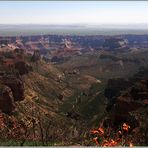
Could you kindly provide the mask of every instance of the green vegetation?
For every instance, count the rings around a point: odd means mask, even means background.
[[[0,140],[0,146],[43,146],[43,143],[40,141],[35,141],[27,140],[23,141],[19,140],[7,139],[3,139],[5,140]],[[57,142],[48,142],[47,141],[46,146],[53,146],[59,143]]]

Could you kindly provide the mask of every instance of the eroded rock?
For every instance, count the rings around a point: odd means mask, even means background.
[[[8,78],[6,81],[5,79],[5,83],[4,81],[5,85],[9,86],[11,88],[14,99],[14,101],[19,101],[24,100],[24,86],[23,81],[19,78],[15,78],[11,77],[13,78]]]
[[[14,109],[14,105],[13,101],[12,92],[10,88],[5,85],[0,85],[0,110],[5,113],[10,114],[13,110]]]
[[[15,69],[17,69],[20,75],[28,74],[30,70],[32,70],[31,66],[27,65],[24,61],[19,61],[15,63]]]

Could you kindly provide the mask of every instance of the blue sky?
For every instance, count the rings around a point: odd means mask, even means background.
[[[136,24],[141,23],[148,24],[148,1],[93,1],[41,1],[0,1],[0,24]]]

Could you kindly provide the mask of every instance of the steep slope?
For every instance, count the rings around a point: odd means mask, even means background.
[[[101,82],[95,78],[91,76],[87,75],[81,75],[78,71],[74,71],[71,73],[65,73],[55,67],[55,66],[40,59],[34,62],[31,56],[28,56],[24,53],[20,53],[23,54],[23,59],[17,59],[15,52],[10,52],[12,63],[6,63],[2,61],[1,66],[6,68],[1,68],[1,89],[4,93],[0,96],[1,98],[1,103],[0,107],[1,111],[2,126],[1,135],[1,139],[18,140],[22,146],[28,140],[36,142],[40,141],[42,145],[48,145],[50,141],[52,142],[57,141],[62,142],[69,144],[72,142],[82,142],[82,137],[87,131],[87,126],[89,125],[86,121],[90,120],[90,117],[96,114],[98,110],[91,112],[86,108],[93,105],[95,103],[94,98],[95,100],[99,94],[97,87]],[[9,58],[2,53],[4,60],[9,60]],[[78,99],[81,94],[81,103],[79,103]],[[66,139],[68,134],[71,140]],[[95,89],[91,89],[94,84]],[[91,94],[86,94],[87,90]],[[105,106],[100,110],[99,111],[103,110]],[[4,136],[2,134],[5,130]],[[85,102],[89,102],[86,105]],[[89,118],[85,118],[88,116],[89,114]],[[90,102],[94,102],[93,104]],[[83,128],[83,132],[81,131]]]
[[[12,140],[12,143],[17,141],[19,145],[51,145],[55,144],[64,145],[71,145],[75,144],[86,145],[94,145],[90,142],[91,136],[89,132],[92,127],[97,127],[103,118],[105,120],[103,124],[109,123],[112,129],[116,130],[123,122],[127,122],[130,126],[132,130],[139,126],[139,122],[136,118],[137,115],[139,119],[141,114],[144,114],[140,122],[144,124],[143,128],[146,129],[145,124],[142,120],[146,117],[147,111],[146,105],[147,101],[147,79],[146,81],[147,72],[141,70],[148,68],[147,49],[134,51],[128,48],[123,52],[118,52],[120,47],[119,44],[117,48],[111,47],[109,51],[106,47],[102,48],[105,37],[93,36],[77,37],[71,36],[54,36],[35,36],[29,37],[11,38],[10,45],[14,44],[17,39],[16,47],[8,47],[8,44],[3,41],[2,46],[0,49],[0,72],[0,88],[1,92],[0,97],[0,128],[0,140],[3,141]],[[49,51],[49,43],[45,41],[45,37],[48,40],[54,49]],[[135,116],[131,115],[131,111],[137,111]],[[120,41],[113,39],[113,45]],[[121,44],[125,41],[121,39]],[[135,45],[133,40],[132,46]],[[45,59],[44,55],[48,56]],[[107,119],[103,117],[109,117]]]
[[[147,126],[148,122],[147,117],[148,111],[147,107],[148,103],[148,89],[147,85],[148,81],[148,70],[146,69],[142,69],[144,70],[140,71],[128,80],[121,79],[115,79],[109,80],[107,87],[105,90],[105,94],[108,99],[108,103],[107,112],[105,117],[100,125],[101,132],[102,131],[103,131],[102,135],[99,133],[94,141],[97,145],[106,146],[129,146],[127,145],[146,146],[147,144],[147,137],[148,139]],[[93,130],[91,134],[96,135],[97,131],[99,132],[99,130]],[[116,87],[118,86],[118,83],[120,87]],[[101,141],[98,140],[101,139]]]

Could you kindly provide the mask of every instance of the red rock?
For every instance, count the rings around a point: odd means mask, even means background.
[[[14,101],[19,101],[24,100],[24,85],[21,79],[17,78],[10,78],[9,80],[9,77],[5,82],[4,81],[5,85],[9,86],[11,88],[14,99]]]
[[[2,112],[10,114],[13,110],[14,108],[13,99],[11,94],[11,92],[12,94],[11,89],[4,85],[1,85],[1,89],[0,100],[0,109]]]

